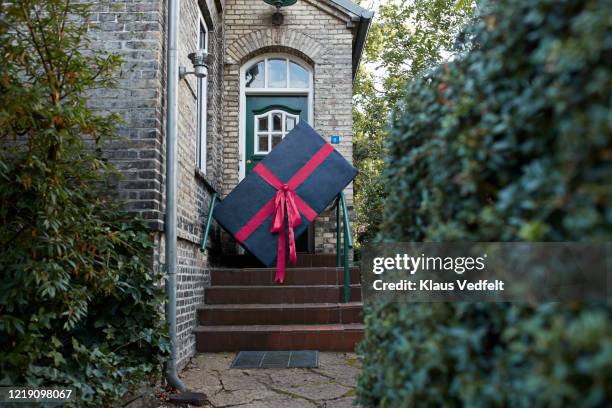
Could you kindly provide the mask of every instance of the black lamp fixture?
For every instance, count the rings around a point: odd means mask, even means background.
[[[295,4],[298,0],[264,0],[265,3],[272,5],[276,7],[276,12],[273,14],[272,19],[273,24],[278,26],[282,25],[284,21],[284,17],[280,10],[283,7],[287,7]]]

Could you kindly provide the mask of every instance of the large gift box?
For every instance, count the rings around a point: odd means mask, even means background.
[[[214,210],[213,216],[222,227],[232,234],[239,243],[266,265],[271,266],[277,259],[277,271],[275,281],[282,283],[284,279],[287,247],[289,252],[289,257],[292,264],[296,262],[295,239],[301,235],[315,219],[356,176],[357,170],[313,129],[302,120],[238,185]]]

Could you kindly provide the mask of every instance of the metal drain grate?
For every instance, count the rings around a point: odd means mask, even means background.
[[[237,354],[230,367],[231,368],[239,368],[243,369],[250,368],[319,368],[319,351],[301,350],[303,351],[241,351]]]

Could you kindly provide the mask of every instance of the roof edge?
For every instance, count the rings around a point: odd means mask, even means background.
[[[360,17],[367,17],[370,13],[369,18],[373,17],[373,12],[362,7],[356,4],[350,0],[330,0],[331,2],[356,15]]]
[[[353,42],[352,59],[352,79],[355,80],[355,79],[367,38],[368,32],[374,16],[374,11],[366,9],[349,0],[324,0],[320,2],[325,4],[347,15],[350,19],[348,24],[354,24],[353,27],[357,27]],[[308,0],[308,2],[315,2],[312,0]],[[351,27],[351,25],[346,26]]]
[[[352,63],[352,78],[354,82],[358,69],[367,38],[368,32],[372,22],[374,16],[374,12],[370,10],[361,9],[364,10],[360,17],[356,35],[353,46]]]

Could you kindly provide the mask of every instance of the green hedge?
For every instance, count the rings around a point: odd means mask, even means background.
[[[117,135],[118,117],[88,108],[88,97],[93,91],[112,86],[119,58],[91,48],[87,39],[92,28],[87,23],[92,5],[62,0],[21,0],[0,4],[0,169],[0,386],[66,386],[76,388],[78,406],[116,406],[129,389],[149,379],[158,378],[169,348],[166,323],[163,311],[164,293],[160,275],[152,271],[152,240],[147,226],[122,210],[112,186],[118,174],[101,153]]]
[[[388,190],[381,239],[393,241],[609,241],[612,237],[612,60],[612,3],[606,0],[497,0],[480,4],[478,21],[464,35],[472,41],[470,52],[409,85],[393,119],[386,170]],[[550,304],[531,307],[517,304],[377,304],[366,307],[366,337],[360,348],[365,360],[358,391],[359,400],[366,406],[602,406],[612,401],[612,310],[609,305]]]

